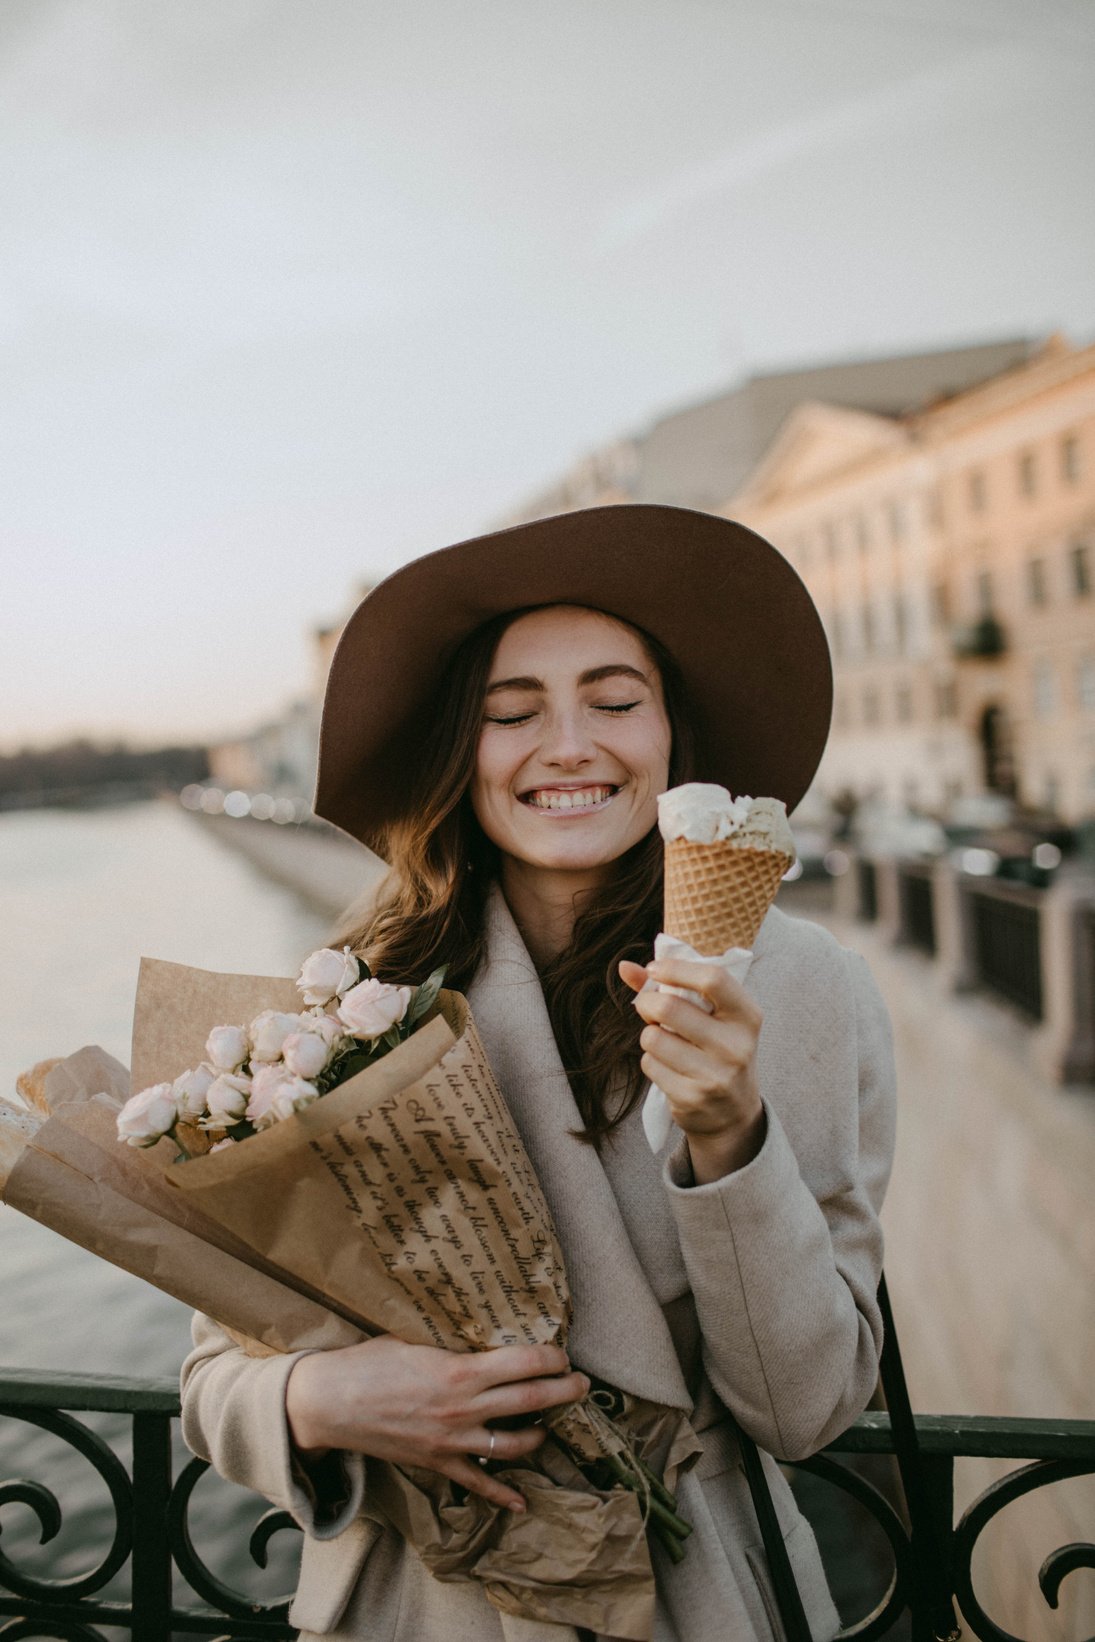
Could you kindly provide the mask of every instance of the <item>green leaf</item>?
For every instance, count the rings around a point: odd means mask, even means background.
[[[415,990],[405,1018],[408,1030],[416,1024],[433,1008],[444,981],[448,965],[443,965],[434,971],[422,985]]]

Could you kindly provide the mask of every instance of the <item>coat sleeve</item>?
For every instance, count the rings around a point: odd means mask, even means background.
[[[808,1045],[796,1063],[797,1076],[814,1084],[786,1104],[786,1122],[761,1084],[768,1128],[759,1153],[748,1164],[713,1184],[693,1185],[686,1143],[677,1148],[667,1164],[666,1181],[698,1315],[706,1373],[717,1394],[758,1444],[782,1459],[804,1458],[837,1436],[865,1407],[876,1385],[882,1332],[876,1297],[883,1255],[878,1212],[890,1171],[894,1138],[895,1080],[891,1034],[886,1009],[863,959],[836,948],[844,973],[830,963],[824,986],[831,1014],[843,1014],[852,1044]]]
[[[208,1460],[221,1475],[262,1495],[289,1513],[305,1532],[318,1540],[338,1537],[360,1513],[365,1487],[364,1456],[350,1453],[333,1453],[315,1467],[306,1469],[292,1448],[285,1405],[287,1379],[302,1353],[253,1358],[236,1346],[216,1323],[199,1313],[193,1320],[193,1347],[181,1370],[182,1428],[186,1443],[198,1457]]]

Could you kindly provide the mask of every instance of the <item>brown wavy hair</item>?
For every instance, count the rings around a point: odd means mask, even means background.
[[[490,669],[502,633],[526,610],[514,610],[481,625],[458,648],[438,692],[438,709],[427,743],[415,751],[417,773],[407,813],[389,825],[379,851],[392,867],[378,906],[366,924],[343,930],[337,938],[364,957],[374,972],[393,982],[419,984],[440,964],[448,965],[446,985],[464,991],[485,957],[485,907],[490,884],[499,871],[498,852],[477,823],[469,796]],[[620,859],[613,877],[582,907],[568,946],[539,973],[553,1032],[583,1120],[584,1138],[598,1145],[635,1106],[643,1086],[638,1039],[642,1024],[616,969],[621,958],[647,962],[662,919],[662,844],[656,827]],[[670,785],[692,777],[692,748],[679,671],[673,657],[651,636],[623,621],[635,633],[660,675],[671,732]]]

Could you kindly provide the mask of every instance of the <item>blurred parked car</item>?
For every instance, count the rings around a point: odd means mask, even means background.
[[[1050,813],[1024,809],[1000,795],[985,795],[981,798],[955,801],[943,819],[953,862],[959,869],[977,876],[992,876],[1045,888],[1063,859],[1077,848],[1075,832]]]

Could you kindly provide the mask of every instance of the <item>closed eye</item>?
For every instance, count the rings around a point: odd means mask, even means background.
[[[492,724],[505,726],[522,724],[527,721],[534,715],[530,712],[519,714],[502,716],[486,715],[485,722]]]
[[[597,710],[604,712],[618,714],[625,714],[641,704],[638,700],[632,702],[616,704],[598,704]]]

